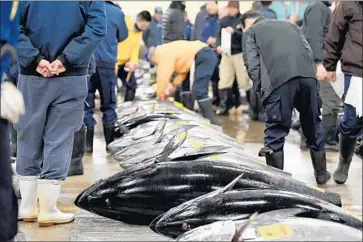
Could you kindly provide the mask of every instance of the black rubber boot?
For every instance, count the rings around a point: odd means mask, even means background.
[[[72,157],[69,170],[68,175],[69,176],[83,175],[84,173],[83,163],[82,160],[85,152],[86,138],[86,128],[83,126],[81,129],[74,134]]]
[[[224,116],[228,115],[228,111],[230,107],[230,98],[229,98],[231,93],[231,89],[227,88],[228,89],[221,89],[219,90],[220,104],[219,109],[217,111],[217,115],[221,115]]]
[[[108,147],[107,149],[108,144],[110,144],[114,139],[113,133],[114,131],[114,127],[115,129],[114,125],[109,125],[111,126],[103,126],[104,132],[104,136],[106,144],[106,150],[109,151]]]
[[[125,93],[125,98],[124,100],[125,102],[132,101],[135,99],[135,90],[131,89],[127,87],[126,86]]]
[[[274,167],[278,169],[283,170],[284,168],[284,152],[282,151],[278,151],[280,152],[273,152],[272,154],[268,155],[265,156],[267,166],[268,165]]]
[[[218,106],[219,106],[220,101],[218,89],[218,84],[217,82],[213,82],[212,80],[212,87],[213,93],[212,104]]]
[[[174,101],[177,102],[182,103],[181,96],[181,87],[177,87],[174,93]]]
[[[338,152],[339,150],[339,146],[337,140],[336,142],[337,128],[337,115],[331,115],[333,114],[329,115],[324,115],[322,118],[322,125],[324,130],[325,138],[325,149]]]
[[[316,178],[316,183],[320,185],[321,184],[325,184],[329,181],[330,177],[330,173],[327,171],[326,158],[326,154],[324,150],[323,151],[315,152],[310,150],[310,154],[314,170],[315,180]]]
[[[86,146],[85,151],[88,153],[93,153],[93,148],[94,132],[94,128],[91,128],[87,127],[86,130]]]
[[[352,139],[345,137],[342,135],[340,135],[340,154],[338,167],[336,171],[335,170],[334,175],[333,177],[336,183],[340,184],[344,184],[348,178],[348,174],[351,162],[354,154],[356,143],[356,139]]]
[[[206,98],[206,99],[199,100],[198,103],[200,109],[203,117],[209,120],[212,124],[216,124],[215,119],[214,121],[213,110],[212,102],[210,98]]]
[[[181,99],[183,105],[190,110],[193,110],[194,108],[194,99],[191,91],[184,91],[180,93]]]
[[[15,130],[13,125],[11,124],[9,124],[9,129],[11,141],[11,145],[10,148],[11,154],[10,152],[11,157],[16,158],[17,154],[17,131]]]

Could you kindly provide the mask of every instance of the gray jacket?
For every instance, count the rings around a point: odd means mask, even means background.
[[[184,40],[185,23],[184,22],[184,14],[181,10],[174,8],[168,8],[166,12],[166,13],[163,14],[162,22],[163,30],[163,34],[162,43],[166,43],[171,42],[177,40]]]
[[[156,46],[159,44],[157,40],[158,36],[158,25],[161,25],[161,21],[157,21],[154,17],[148,28],[143,32],[143,36],[142,37],[144,42],[146,46],[147,47],[149,48],[153,46],[155,47]]]
[[[205,20],[208,14],[206,10],[206,5],[203,5],[197,15],[195,21],[192,33],[191,40],[202,40],[202,37],[201,37]]]
[[[322,2],[316,2],[311,4],[306,8],[303,19],[303,23],[301,29],[304,36],[310,45],[314,55],[314,63],[322,63],[324,59],[324,46],[325,40],[329,30],[330,24],[332,17],[332,13],[329,7],[332,4],[328,1],[324,1]]]
[[[243,56],[246,68],[257,93],[260,93],[262,102],[271,94],[271,92],[290,80],[296,77],[315,78],[315,76],[312,50],[306,40],[301,33],[297,26],[284,21],[266,20],[255,24],[246,31],[243,36]]]

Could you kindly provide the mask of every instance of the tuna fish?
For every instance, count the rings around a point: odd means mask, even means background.
[[[255,221],[248,223],[244,220],[240,221],[219,221],[208,225],[202,226],[187,232],[177,238],[176,241],[261,241],[362,241],[362,231],[358,230],[354,228],[337,223],[321,220],[308,218],[294,217],[294,215],[302,212],[301,209],[283,209],[265,213],[256,217]],[[237,235],[237,231],[242,229],[242,233]]]
[[[229,220],[241,220],[246,219],[255,212],[262,213],[285,208],[301,208],[302,212],[298,213],[297,216],[302,217],[320,219],[339,223],[362,230],[362,222],[361,220],[346,213],[343,209],[328,202],[305,194],[287,191],[267,189],[245,190],[230,190],[244,177],[239,176],[225,188],[217,190],[186,202],[178,206],[171,209],[163,215],[157,218],[150,224],[150,228],[157,233],[174,238],[192,229],[218,221]]]
[[[243,173],[243,177],[236,182],[235,189],[277,189],[294,191],[298,193],[310,195],[321,198],[339,205],[341,205],[340,197],[338,194],[320,191],[310,187],[287,176],[282,176],[273,172],[269,167],[258,169],[251,168],[243,165],[228,163],[230,162],[197,160],[193,161],[176,161],[162,162],[166,157],[157,157],[156,162],[152,160],[125,170],[98,182],[80,194],[77,198],[75,202],[77,206],[84,209],[109,218],[130,223],[147,225],[156,217],[170,209],[180,204],[225,186],[230,182],[231,178]]]

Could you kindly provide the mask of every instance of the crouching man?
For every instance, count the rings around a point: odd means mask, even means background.
[[[191,70],[192,65],[196,66],[191,74],[192,76],[194,73],[194,81],[192,85],[192,93],[195,100],[197,100],[203,117],[210,119],[211,123],[215,123],[213,116],[212,103],[211,99],[208,96],[208,87],[215,68],[218,62],[216,55],[208,45],[200,41],[189,41],[179,40],[164,44],[150,50],[150,56],[149,58],[153,64],[158,65],[157,74],[157,96],[160,98],[165,100],[167,97],[172,95],[176,87],[180,86],[185,79],[185,78]],[[170,83],[170,81],[174,72],[178,75]]]
[[[245,64],[256,91],[261,97],[262,104],[265,110],[265,146],[258,155],[266,157],[267,164],[280,169],[284,168],[284,157],[283,153],[285,138],[290,131],[292,112],[295,107],[300,113],[300,118],[303,132],[307,139],[307,145],[309,149],[315,173],[316,182],[323,185],[330,179],[330,175],[326,168],[326,157],[324,149],[324,134],[320,117],[320,105],[318,93],[318,86],[314,70],[314,64],[312,51],[309,45],[296,26],[288,22],[269,20],[265,20],[254,12],[247,12],[241,18],[243,27],[246,32],[243,38],[243,53]]]

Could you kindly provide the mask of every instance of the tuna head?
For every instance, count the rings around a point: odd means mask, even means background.
[[[171,209],[164,214],[155,219],[148,227],[157,233],[174,238],[190,230],[205,224],[207,222],[206,219],[211,210],[211,206],[217,208],[222,206],[223,200],[223,193],[233,188],[233,187],[243,175],[240,175],[224,188],[220,189],[196,198],[188,201],[182,204]]]

